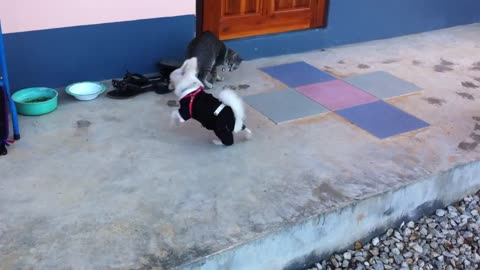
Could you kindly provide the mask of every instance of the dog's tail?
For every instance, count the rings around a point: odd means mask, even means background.
[[[231,107],[233,111],[235,117],[235,121],[234,132],[236,133],[242,130],[245,118],[245,110],[244,108],[242,99],[232,90],[228,89],[221,91],[219,95],[219,99],[226,105]]]

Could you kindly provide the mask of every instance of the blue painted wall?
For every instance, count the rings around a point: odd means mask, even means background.
[[[323,29],[301,31],[251,38],[228,41],[229,46],[237,50],[244,58],[248,59],[294,53],[359,42],[387,38],[432,30],[459,25],[480,22],[480,0],[330,0],[327,27]]]
[[[187,45],[194,35],[195,25],[195,15],[96,25],[9,34],[5,35],[8,66],[13,89],[17,90],[24,87],[37,86],[59,87],[73,82],[87,80],[100,80],[122,76],[126,69],[137,72],[146,73],[156,72],[155,63],[161,59],[182,59]],[[306,51],[352,43],[416,33],[458,25],[480,22],[480,0],[330,0],[327,28],[301,31],[228,41],[229,46],[239,51],[243,58],[251,59]]]
[[[8,34],[4,35],[8,69],[12,89],[17,90],[27,87],[40,86],[57,87],[84,80],[101,80],[123,76],[126,70],[143,73],[150,73],[156,71],[155,63],[164,58],[172,59],[183,59],[186,44],[193,38],[195,27],[195,15],[183,16],[84,26]]]

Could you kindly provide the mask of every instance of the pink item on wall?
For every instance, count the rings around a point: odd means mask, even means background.
[[[2,0],[0,7],[0,16],[5,33],[10,33],[66,27],[137,20],[195,14],[195,0],[138,0],[134,1],[124,0],[83,0],[79,1],[57,0]]]

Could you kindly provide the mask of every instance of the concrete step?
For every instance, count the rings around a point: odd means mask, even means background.
[[[219,269],[240,270],[253,270],[304,269],[319,261],[334,252],[351,248],[355,240],[365,242],[385,232],[388,228],[398,226],[401,222],[419,219],[424,215],[433,213],[436,209],[444,207],[468,195],[473,194],[480,189],[480,162],[475,161],[423,179],[419,179],[411,184],[374,196],[362,199],[329,212],[314,216],[301,222],[280,229],[248,242],[237,245],[184,265],[178,268],[184,270],[215,270]]]

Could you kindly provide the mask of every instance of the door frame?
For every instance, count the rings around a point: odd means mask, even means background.
[[[203,13],[204,9],[203,5],[204,1],[202,0],[196,0],[196,37],[197,37],[202,33],[203,25]]]
[[[196,32],[195,36],[197,37],[202,33],[203,25],[204,0],[196,0]],[[329,20],[330,0],[325,0],[325,6],[324,23],[322,27],[319,28],[327,28]],[[311,29],[307,29],[297,30],[299,31],[303,31],[312,29],[314,28],[309,28]],[[250,38],[255,37],[257,36],[253,36],[249,37],[244,37],[246,38]],[[282,32],[285,33],[289,33],[287,32]],[[293,31],[288,31],[291,32]]]

